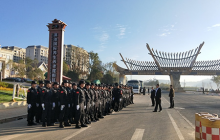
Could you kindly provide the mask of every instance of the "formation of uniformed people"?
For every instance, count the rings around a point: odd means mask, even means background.
[[[125,107],[133,103],[133,91],[132,87],[128,87],[125,85],[120,85],[116,82],[114,85],[102,84],[87,83],[86,84],[84,80],[80,80],[78,84],[77,83],[73,83],[65,79],[61,84],[61,85],[57,82],[51,83],[51,81],[39,81],[39,85],[37,88],[37,83],[34,81],[31,82],[31,87],[28,91],[27,95],[28,113],[27,119],[28,123],[28,126],[34,125],[41,122],[43,127],[49,126],[53,126],[57,122],[59,122],[59,127],[62,128],[70,126],[74,123],[76,128],[87,127],[87,124],[91,124],[91,122],[95,122],[107,115],[110,115],[113,111],[117,112],[121,110]]]

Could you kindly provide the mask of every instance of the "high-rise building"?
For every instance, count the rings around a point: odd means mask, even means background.
[[[2,49],[6,49],[11,50],[14,52],[13,55],[13,61],[17,63],[21,60],[25,61],[26,55],[26,49],[20,48],[16,46],[5,46],[3,47],[2,48]]]
[[[0,48],[0,70],[2,73],[2,78],[6,78],[11,76],[11,68],[10,68],[12,64],[9,63],[9,60],[13,60],[13,52],[12,50],[4,49]]]
[[[74,46],[75,45],[64,45],[64,55],[63,55],[64,57],[64,61],[69,65],[71,70],[75,70],[81,73],[80,77],[83,78],[85,78],[87,73],[88,73],[88,69],[89,55],[87,51],[82,48]]]
[[[38,45],[39,46],[32,45],[34,46],[28,46],[26,49],[26,57],[28,57],[32,59],[32,60],[37,59],[39,63],[40,62],[45,62],[43,63],[48,64],[48,48],[44,46]]]

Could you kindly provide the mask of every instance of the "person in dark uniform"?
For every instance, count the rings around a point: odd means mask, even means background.
[[[37,96],[36,83],[37,82],[33,81],[31,83],[31,87],[32,88],[28,89],[27,97],[28,111],[27,119],[28,123],[28,126],[35,125],[35,123],[33,122],[36,111],[36,106]]]
[[[99,121],[98,115],[99,113],[99,101],[100,103],[99,99],[99,95],[98,86],[99,85],[95,84],[94,89],[94,94],[95,96],[94,101],[95,105],[94,110],[94,117],[96,121]]]
[[[59,82],[55,82],[53,83],[52,94],[52,103],[53,101],[52,106],[52,123],[58,122],[57,121],[59,118],[59,110],[60,112],[59,107]]]
[[[155,104],[155,91],[153,87],[152,86],[151,93],[150,97],[152,102],[152,106],[156,105]]]
[[[95,113],[95,96],[94,85],[96,84],[92,83],[91,82],[90,90],[91,102],[90,100],[91,108],[90,106],[90,111],[89,115],[90,113],[90,118],[92,122],[96,122],[95,118],[94,114],[95,116],[94,111]]]
[[[149,94],[149,90],[150,90],[148,86],[148,96]]]
[[[43,81],[39,81],[39,86],[37,88],[37,96],[36,111],[36,122],[39,123],[40,123],[40,122],[42,118],[42,111],[41,100],[42,90],[44,86],[44,82]]]
[[[74,119],[73,120],[74,125],[75,123],[75,116],[76,108],[75,101],[76,95],[77,85],[74,81],[74,83],[72,83],[72,94],[73,98],[72,103],[72,114],[71,114]]]
[[[42,90],[41,101],[43,110],[42,113],[42,126],[44,127],[49,126],[53,126],[54,124],[53,125],[51,120],[52,106],[52,94],[51,85],[51,81],[46,81],[46,87]],[[46,123],[47,121],[47,125]]]
[[[98,86],[98,91],[97,89],[98,93],[99,98],[98,96],[99,100],[99,104],[98,115],[99,118],[104,118],[103,115],[103,111],[102,113],[103,109],[103,98],[102,89],[102,85],[100,84]]]
[[[84,110],[86,109],[85,100],[86,100],[85,97],[85,92],[83,88],[85,87],[85,82],[84,80],[80,80],[79,85],[79,86],[76,91],[75,101],[76,107],[76,113],[75,118],[76,124],[76,128],[87,127],[88,127],[85,123],[85,114]],[[79,122],[81,123],[81,127],[79,126]]]
[[[90,114],[91,102],[90,87],[90,83],[86,83],[86,86],[84,90],[85,92],[85,100],[86,98],[85,103],[86,106],[85,111],[85,123],[87,124],[91,124],[90,120],[89,122],[90,118]]]
[[[62,88],[61,86],[59,93],[61,94],[59,94],[60,100],[60,111],[59,120],[60,124],[59,126],[60,128],[64,128],[64,126],[68,126],[66,127],[71,126],[68,122],[68,111],[67,113],[68,109],[67,111],[68,103],[68,93],[66,89],[67,86],[68,88],[68,82],[67,80],[63,80],[62,84]],[[63,124],[64,121],[64,125]]]
[[[131,85],[131,103],[134,104],[133,99],[134,95],[133,88]]]
[[[65,86],[67,93],[67,108],[66,106],[67,111],[66,111],[69,122],[69,123],[74,124],[73,119],[73,113],[72,112],[73,108],[72,103],[73,105],[73,99],[72,88],[72,84],[69,80],[68,82],[68,86],[66,88]]]
[[[143,95],[145,95],[146,89],[144,86],[143,91]]]
[[[119,86],[118,83],[115,83],[115,88],[113,90],[113,100],[114,104],[113,102],[114,107],[114,111],[118,112],[120,108],[120,100],[122,97],[122,93],[123,95],[122,91]]]
[[[159,112],[163,111],[162,110],[161,101],[161,90],[159,86],[159,84],[156,85],[157,88],[155,92],[155,96],[156,104],[155,108],[153,112],[157,112],[158,106],[159,104],[159,110],[160,108]]]
[[[170,100],[170,107],[168,108],[174,108],[174,101],[175,91],[172,86],[171,84],[170,86],[170,90],[169,94]]]

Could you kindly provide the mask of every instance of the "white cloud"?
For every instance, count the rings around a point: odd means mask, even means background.
[[[171,34],[171,31],[176,30],[174,29],[175,25],[176,24],[178,23],[176,23],[172,25],[163,26],[166,28],[164,29],[159,29],[159,30],[164,32],[158,35],[162,37],[163,37],[167,36]]]
[[[126,27],[123,25],[117,24],[116,27],[118,28],[119,32],[120,33],[116,36],[120,39],[124,38],[126,30]]]
[[[219,27],[220,25],[220,24],[216,24],[211,27]]]
[[[220,24],[216,24],[214,25],[210,26],[212,27],[207,27],[207,31],[211,31],[213,29],[211,28],[220,27]]]
[[[103,33],[100,37],[99,39],[101,43],[103,43],[107,41],[108,41],[109,37],[109,35],[107,33],[103,32]]]

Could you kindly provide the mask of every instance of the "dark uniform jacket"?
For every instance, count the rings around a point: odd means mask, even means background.
[[[41,103],[48,104],[52,104],[52,90],[49,88],[43,88],[41,98]]]
[[[174,90],[175,89],[171,88],[169,93],[169,97],[174,97],[175,95]]]
[[[118,99],[122,98],[123,94],[122,90],[118,88],[114,88],[112,92],[113,96],[115,99],[116,100],[120,100]]]
[[[68,99],[67,94],[68,94],[66,88],[65,87],[61,87],[60,90],[59,95],[60,101],[60,105],[67,105],[67,97]]]
[[[155,90],[153,88],[151,91],[151,96],[149,97],[154,98],[155,98]]]
[[[85,103],[85,99],[86,101],[85,97],[85,93],[84,89],[83,89],[79,87],[76,89],[76,93],[75,104],[78,105],[83,105],[84,107]]]
[[[161,98],[161,89],[159,87],[156,92],[156,97],[154,98],[159,99]]]
[[[27,104],[29,104],[36,105],[37,97],[37,90],[36,89],[31,87],[28,91],[27,96]]]
[[[42,88],[38,86],[37,89],[37,101],[36,102],[40,104],[41,104],[41,98],[43,86]]]

